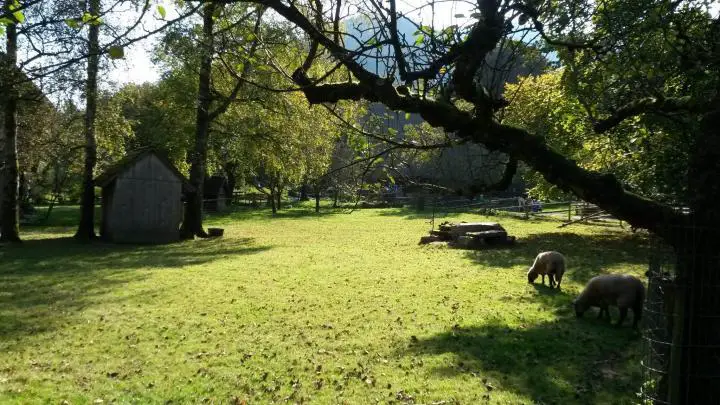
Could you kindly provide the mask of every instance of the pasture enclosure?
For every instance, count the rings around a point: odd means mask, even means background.
[[[301,208],[282,211],[273,219],[267,210],[246,211],[210,216],[207,224],[226,229],[223,239],[186,241],[162,246],[84,245],[71,241],[75,212],[60,206],[55,225],[30,229],[25,244],[0,248],[0,403],[113,403],[267,403],[274,402],[363,404],[367,403],[632,404],[641,385],[641,338],[631,327],[616,329],[592,317],[576,321],[570,303],[589,277],[608,271],[642,275],[647,267],[647,244],[644,237],[615,228],[581,225],[561,231],[554,220],[503,218],[503,226],[519,240],[514,248],[470,251],[416,243],[429,227],[426,216],[402,209],[362,210],[347,215],[335,211],[316,216]],[[537,252],[552,249],[562,251],[570,262],[560,292],[527,281],[525,274]],[[450,216],[453,221],[494,221],[493,217],[459,214]]]

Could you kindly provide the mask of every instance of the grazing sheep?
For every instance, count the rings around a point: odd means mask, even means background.
[[[542,252],[537,255],[533,264],[529,269],[527,273],[528,282],[533,283],[540,274],[542,277],[542,283],[545,284],[545,275],[547,274],[549,277],[550,288],[554,286],[555,280],[557,280],[557,288],[559,289],[562,278],[566,268],[566,264],[564,256],[560,253],[555,251],[548,251],[546,252]]]
[[[585,288],[573,302],[577,318],[581,317],[588,308],[593,306],[600,308],[599,319],[605,314],[608,319],[610,318],[608,307],[612,305],[618,307],[620,312],[620,317],[616,326],[621,326],[625,319],[629,308],[633,309],[633,327],[637,327],[642,315],[643,304],[645,296],[645,288],[642,282],[637,278],[631,275],[615,274],[607,274],[594,277],[587,284]]]

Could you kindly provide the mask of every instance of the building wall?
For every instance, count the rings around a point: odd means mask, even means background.
[[[108,214],[107,230],[114,242],[145,243],[164,243],[179,240],[179,227],[182,220],[183,211],[182,196],[182,181],[159,160],[153,155],[147,155],[138,161],[118,176],[110,204],[107,208]]]

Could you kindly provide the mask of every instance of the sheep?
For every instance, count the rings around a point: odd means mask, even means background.
[[[604,313],[609,321],[610,317],[608,308],[610,305],[619,307],[620,317],[616,326],[621,326],[625,319],[629,308],[633,309],[633,327],[636,328],[642,316],[643,303],[645,296],[645,288],[642,282],[634,276],[622,274],[608,274],[596,276],[589,281],[584,289],[573,302],[574,309],[578,318],[582,317],[585,311],[592,306],[601,308],[598,318],[602,318]]]
[[[561,253],[554,251],[548,251],[546,252],[542,252],[537,255],[532,265],[527,272],[528,283],[533,283],[539,275],[542,275],[542,283],[545,284],[545,274],[549,276],[550,287],[554,286],[556,279],[557,281],[557,288],[560,289],[560,284],[566,268],[566,263],[565,258]]]

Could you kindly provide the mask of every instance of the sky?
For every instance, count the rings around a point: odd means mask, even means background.
[[[434,12],[427,4],[427,0],[398,0],[397,6],[399,11],[415,21],[428,25],[433,21],[436,27],[444,27],[454,24],[461,25],[470,21],[470,15],[473,11],[471,2],[463,1],[436,0]],[[150,39],[134,45],[125,50],[125,58],[114,62],[115,67],[109,72],[108,79],[116,85],[132,83],[156,82],[159,78],[161,73],[151,62],[151,50],[158,39]],[[177,12],[173,5],[173,0],[159,0],[156,4],[162,5],[166,11],[166,18],[171,19],[177,17]],[[155,18],[148,20],[145,24],[145,29],[152,29],[162,24],[157,10],[153,10]],[[711,5],[712,14],[716,16],[720,11],[720,2]]]
[[[154,82],[159,79],[161,72],[151,63],[151,50],[158,39],[149,39],[131,46],[125,49],[125,58],[113,62],[114,66],[109,73],[107,80],[119,86],[129,83],[140,84],[146,82]],[[467,21],[471,12],[471,5],[463,1],[456,2],[438,1],[435,7],[434,22],[436,27],[444,27],[453,24],[461,24]],[[425,0],[399,0],[397,6],[399,10],[414,20],[430,26],[433,15],[431,7],[418,7],[427,4]],[[170,0],[157,2],[166,9],[166,19],[172,19],[178,15]],[[149,19],[145,24],[146,30],[162,25],[162,21],[157,18],[159,16],[157,10],[153,10],[155,18]],[[457,15],[464,14],[464,18]]]

